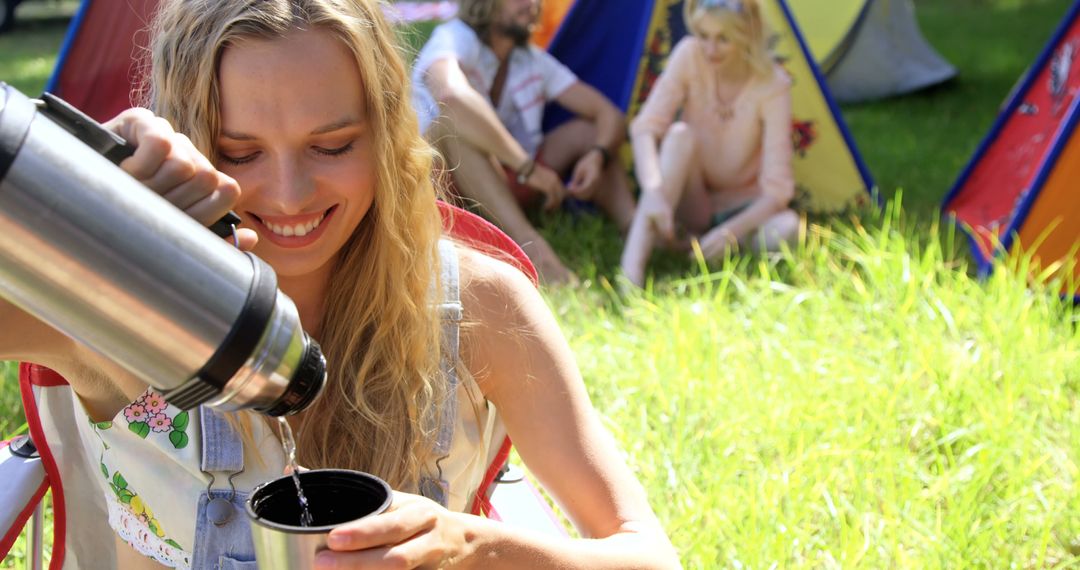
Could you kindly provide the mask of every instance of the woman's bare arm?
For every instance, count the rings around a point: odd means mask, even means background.
[[[647,501],[644,490],[623,461],[613,439],[601,423],[589,399],[572,352],[540,294],[522,274],[509,266],[475,254],[466,254],[466,319],[472,323],[464,337],[465,361],[487,397],[496,405],[523,460],[588,540],[560,540],[514,532],[499,524],[480,519],[475,523],[489,527],[477,539],[474,559],[489,567],[496,559],[506,567],[569,568],[678,568],[677,556]]]

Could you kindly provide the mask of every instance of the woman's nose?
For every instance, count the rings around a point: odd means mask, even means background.
[[[315,183],[311,172],[301,159],[288,158],[279,160],[267,188],[269,200],[284,214],[289,215],[303,213],[315,194]]]

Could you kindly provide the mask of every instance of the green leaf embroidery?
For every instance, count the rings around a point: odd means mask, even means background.
[[[122,490],[118,493],[118,497],[121,502],[125,504],[130,504],[132,499],[135,497],[135,494],[130,491],[125,489],[126,490]]]
[[[179,431],[184,431],[188,425],[189,419],[189,415],[187,411],[184,411],[174,417],[172,421],[172,426],[174,430]]]
[[[146,422],[136,422],[132,423],[128,423],[128,429],[140,437],[145,439],[150,431],[150,425]]]
[[[111,478],[108,470],[105,464],[102,462],[100,465],[101,470],[105,478],[107,479]]]
[[[101,421],[103,422],[98,422],[94,424],[97,429],[99,429],[103,430],[108,429],[112,427],[112,422],[110,421]]]
[[[121,489],[117,487],[114,483],[110,482],[109,481],[109,486],[118,497],[119,497],[121,493]]]
[[[113,483],[120,489],[126,489],[128,485],[126,481],[119,471],[114,473],[112,479]]]
[[[188,435],[182,431],[172,431],[169,436],[171,442],[176,449],[181,449],[187,446],[189,439]]]
[[[154,535],[158,534],[158,527],[155,520],[151,519],[148,523],[148,526],[150,530]]]
[[[183,549],[178,543],[171,539],[166,539],[164,542],[170,546],[180,550],[184,550]]]

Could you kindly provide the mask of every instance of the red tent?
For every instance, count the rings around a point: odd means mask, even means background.
[[[149,22],[157,5],[157,0],[84,0],[70,26],[55,69],[46,89],[64,99],[97,120],[105,121],[136,102],[132,96],[134,85],[138,82],[140,61],[149,61],[144,57],[147,44]]]

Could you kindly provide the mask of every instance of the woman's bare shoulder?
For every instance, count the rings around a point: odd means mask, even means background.
[[[506,317],[520,308],[520,304],[532,302],[540,298],[535,286],[523,272],[508,262],[467,247],[458,247],[460,262],[462,299],[467,318],[471,317],[475,322],[493,318]]]
[[[784,67],[778,63],[774,63],[770,74],[767,78],[766,83],[767,89],[771,92],[775,92],[790,91],[793,83],[790,75]]]
[[[754,80],[748,89],[753,94],[753,98],[760,104],[764,104],[776,97],[782,95],[790,94],[792,85],[791,77],[784,68],[778,64],[774,64],[768,75],[760,75]]]
[[[701,48],[699,39],[692,35],[688,35],[681,38],[671,50],[667,64],[667,69],[674,69],[685,68],[693,65],[693,61],[700,53]]]

